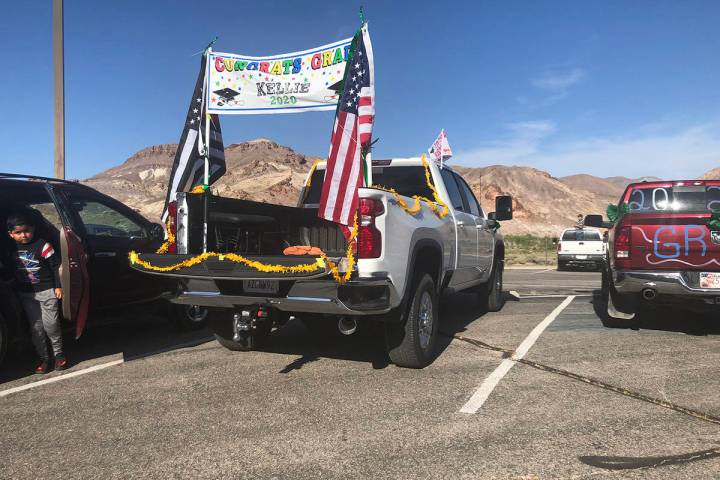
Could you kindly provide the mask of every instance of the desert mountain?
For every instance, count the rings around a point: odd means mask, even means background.
[[[315,159],[301,155],[288,148],[266,139],[256,140],[227,146],[225,150],[227,173],[212,187],[219,195],[289,205],[295,204],[306,175]],[[127,204],[139,211],[148,218],[157,221],[162,212],[173,159],[177,144],[163,144],[146,148],[136,153],[122,164],[87,179],[84,183]]]
[[[713,180],[720,179],[720,167],[711,170],[707,172],[707,173],[700,177],[700,179],[708,180],[712,179]]]
[[[503,223],[503,232],[512,234],[557,235],[560,230],[574,224],[577,214],[603,213],[608,203],[616,202],[625,186],[633,180],[622,177],[600,178],[589,175],[576,175],[556,179],[546,172],[529,167],[511,166],[493,166],[474,168],[456,166],[466,179],[487,212],[493,210],[495,195],[510,194],[515,198],[515,220]],[[307,173],[315,160],[267,139],[259,139],[226,146],[227,173],[212,188],[219,195],[287,205],[295,205]],[[163,144],[146,148],[138,152],[121,164],[87,179],[83,182],[133,207],[150,219],[157,221],[162,210],[172,162],[177,144]]]

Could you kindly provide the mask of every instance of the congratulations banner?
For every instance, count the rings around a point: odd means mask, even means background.
[[[269,57],[252,57],[234,54],[214,52],[209,53],[207,101],[209,113],[220,114],[255,114],[284,113],[326,110],[335,110],[341,92],[341,83],[345,68],[352,38],[348,38],[328,45],[304,51]]]

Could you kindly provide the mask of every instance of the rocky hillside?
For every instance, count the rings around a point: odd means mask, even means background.
[[[256,140],[227,146],[225,150],[227,167],[227,173],[212,188],[220,195],[288,205],[294,205],[306,175],[315,160],[266,139]],[[138,152],[122,164],[94,176],[82,182],[135,208],[148,218],[157,221],[162,211],[172,163],[177,145],[166,144],[149,147]]]
[[[512,234],[557,235],[560,230],[573,224],[578,213],[603,213],[609,202],[616,202],[626,185],[633,180],[622,177],[600,178],[589,175],[578,175],[556,178],[545,172],[529,167],[507,166],[494,166],[471,168],[457,166],[457,170],[462,173],[480,200],[485,210],[493,210],[495,195],[510,194],[515,198],[515,220],[503,223],[503,232]],[[306,175],[315,160],[267,139],[258,139],[252,141],[226,146],[227,174],[212,188],[220,195],[294,206]],[[122,164],[87,179],[85,183],[133,207],[150,219],[157,221],[162,210],[172,162],[177,145],[173,144],[151,146],[138,152]]]

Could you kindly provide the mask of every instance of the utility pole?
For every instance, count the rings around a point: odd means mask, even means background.
[[[55,135],[54,142],[54,177],[61,179],[65,179],[65,127],[64,102],[64,25],[63,0],[53,0],[53,50],[54,72],[54,131]]]

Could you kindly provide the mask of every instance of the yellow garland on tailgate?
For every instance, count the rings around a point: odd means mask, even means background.
[[[433,194],[434,201],[422,196],[416,195],[412,196],[414,203],[410,208],[407,203],[395,189],[373,184],[372,188],[384,191],[392,194],[397,205],[407,213],[414,216],[421,211],[422,207],[421,202],[424,202],[438,218],[443,218],[449,214],[449,207],[440,199],[436,189],[431,180],[431,176],[429,166],[424,153],[421,158],[423,166],[425,170],[425,176],[427,185]]]
[[[350,236],[346,253],[347,257],[347,270],[341,274],[337,265],[324,253],[312,263],[290,266],[274,264],[266,264],[232,253],[223,254],[212,252],[204,253],[175,264],[162,267],[154,265],[147,261],[140,258],[139,254],[133,250],[129,254],[129,260],[131,264],[140,266],[149,271],[164,273],[175,271],[199,264],[210,258],[216,258],[221,261],[228,261],[242,264],[259,271],[267,273],[310,273],[327,267],[333,277],[339,284],[343,284],[351,278],[356,261],[354,254],[353,244],[358,233],[357,213],[354,218],[354,224]],[[166,253],[167,247],[164,252],[159,251],[156,253]]]
[[[158,254],[164,254],[168,252],[169,246],[171,243],[175,243],[176,239],[172,231],[171,226],[171,218],[169,214],[166,223],[167,240],[160,246],[156,252]]]

